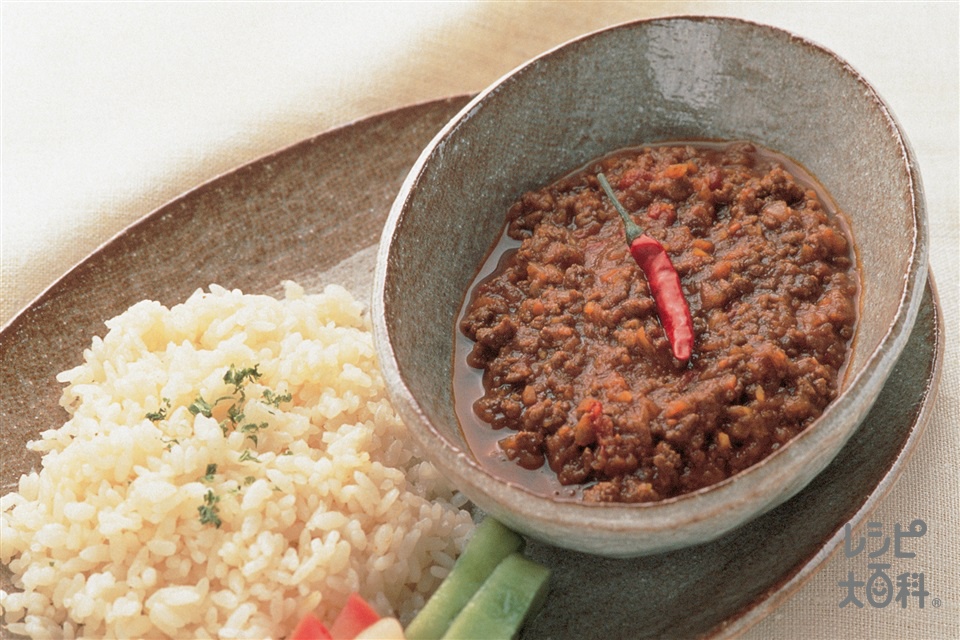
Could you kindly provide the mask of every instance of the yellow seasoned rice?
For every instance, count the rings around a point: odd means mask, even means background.
[[[312,611],[329,622],[354,590],[381,611],[407,620],[444,577],[473,526],[463,498],[451,490],[431,465],[419,459],[387,399],[363,308],[342,286],[328,286],[321,294],[307,295],[297,284],[285,283],[285,299],[248,295],[214,286],[169,309],[156,302],[143,301],[107,323],[108,333],[85,350],[83,364],[57,377],[66,384],[61,402],[71,417],[62,427],[44,432],[30,447],[43,453],[42,470],[21,477],[17,492],[0,497],[0,560],[10,567],[20,592],[0,594],[8,632],[35,637],[277,638],[290,632],[304,612]],[[255,367],[260,378],[249,376],[238,386],[224,381],[225,374]],[[198,397],[213,406],[210,417],[189,410]]]

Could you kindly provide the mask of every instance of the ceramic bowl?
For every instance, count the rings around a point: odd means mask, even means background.
[[[836,456],[873,404],[911,331],[926,281],[928,252],[924,198],[914,155],[889,108],[865,79],[832,52],[783,30],[735,19],[704,17],[677,17],[628,23],[578,38],[526,63],[477,95],[427,146],[406,179],[390,213],[379,248],[373,298],[376,345],[395,405],[427,457],[477,506],[525,534],[557,546],[613,557],[638,556],[705,542],[725,533],[794,496]],[[504,226],[506,208],[522,194],[616,149],[654,142],[692,139],[751,140],[792,157],[817,177],[849,219],[857,248],[862,278],[861,316],[841,393],[815,423],[764,461],[716,485],[679,497],[637,505],[575,503],[551,500],[490,475],[475,461],[460,432],[452,398],[452,359],[457,313],[471,281]]]

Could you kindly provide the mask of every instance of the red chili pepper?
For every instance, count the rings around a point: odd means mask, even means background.
[[[646,234],[631,218],[628,213],[617,199],[610,185],[603,174],[599,173],[597,177],[604,190],[624,222],[626,238],[632,255],[646,277],[657,308],[659,318],[670,342],[673,354],[680,361],[687,361],[691,357],[694,337],[692,319],[688,304],[684,296],[679,277],[662,244]]]

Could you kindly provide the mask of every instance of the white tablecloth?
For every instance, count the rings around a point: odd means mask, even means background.
[[[958,174],[958,47],[958,3],[539,2],[243,4],[199,3],[36,4],[2,3],[2,210],[0,223],[0,322],[5,322],[79,260],[136,219],[184,191],[231,168],[330,127],[397,106],[480,89],[525,60],[576,35],[629,19],[683,13],[734,15],[786,28],[836,51],[869,79],[891,106],[916,150],[927,194],[932,230],[932,263],[946,317],[948,346],[939,398],[926,433],[900,481],[871,518],[888,528],[922,517],[929,529],[918,549],[917,567],[926,573],[927,607],[839,608],[849,563],[841,552],[773,614],[746,633],[747,638],[960,638],[960,473],[960,359],[958,355]]]

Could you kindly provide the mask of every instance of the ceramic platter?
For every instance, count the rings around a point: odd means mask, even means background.
[[[377,244],[389,209],[407,171],[436,132],[470,99],[463,95],[380,114],[305,140],[201,185],[135,223],[67,273],[0,330],[0,444],[4,453],[0,481],[2,494],[15,489],[19,475],[39,466],[39,458],[24,446],[42,430],[59,426],[67,417],[58,404],[61,387],[54,375],[81,363],[82,352],[94,336],[105,334],[104,322],[144,298],[171,306],[213,283],[251,293],[280,294],[282,280],[296,280],[313,292],[327,282],[341,282],[364,300],[369,300]],[[943,335],[941,312],[931,279],[910,340],[875,406],[836,460],[802,492],[783,505],[712,543],[654,556],[630,560],[603,559],[530,543],[526,552],[555,571],[546,608],[524,629],[523,638],[725,637],[740,632],[770,612],[812,575],[842,542],[844,524],[863,521],[894,482],[916,444],[928,418],[942,363]],[[0,588],[11,590],[10,574],[4,567]]]

